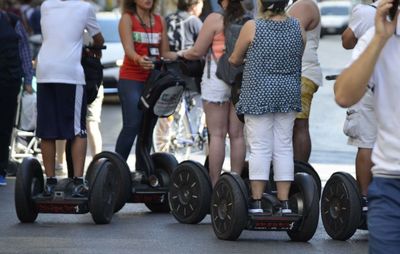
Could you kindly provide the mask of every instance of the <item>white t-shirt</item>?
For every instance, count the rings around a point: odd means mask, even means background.
[[[378,1],[374,3],[372,5],[359,4],[354,7],[352,12],[348,27],[352,30],[354,34],[357,39],[361,37],[367,30],[373,26],[374,26],[374,19],[376,12],[376,6],[378,5]]]
[[[399,72],[400,60],[400,34],[393,36],[388,40],[379,57],[371,78],[369,82],[374,86],[374,105],[376,112],[378,127],[377,139],[373,149],[372,160],[374,164],[372,171],[374,176],[393,178],[400,178],[400,135],[399,131],[400,127],[400,105],[399,101],[400,95],[400,87],[399,83],[400,77],[400,70]],[[374,35],[375,29],[373,26],[361,37],[353,51],[353,62],[365,50]],[[400,33],[400,18],[396,28]]]
[[[91,37],[101,32],[96,19],[95,12],[89,3],[77,0],[66,1],[54,0],[46,0],[41,6],[41,26],[43,38],[43,42],[39,53],[36,73],[38,83],[55,83],[80,84],[85,84],[84,72],[80,63],[83,43],[83,35],[85,28]]]

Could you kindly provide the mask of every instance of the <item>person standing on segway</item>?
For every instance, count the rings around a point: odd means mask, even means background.
[[[158,60],[162,57],[173,60],[177,60],[177,53],[169,51],[169,47],[165,22],[161,16],[152,14],[157,0],[123,0],[122,15],[119,25],[119,32],[125,53],[123,64],[120,69],[120,77],[118,85],[118,93],[122,109],[123,127],[117,139],[115,150],[118,153],[127,161],[132,147],[142,121],[143,111],[138,108],[138,103],[144,87],[145,82],[149,76],[150,72],[154,67],[153,60]],[[136,168],[140,169],[140,162],[136,161]]]
[[[357,181],[362,197],[362,211],[367,213],[368,209],[367,193],[368,195],[368,186],[371,181],[372,177],[371,169],[373,165],[371,158],[372,151],[376,138],[377,124],[373,102],[373,91],[369,84],[367,91],[361,100],[347,110],[346,119],[344,124],[343,131],[348,137],[348,144],[358,147],[355,163]],[[342,44],[345,49],[353,49],[355,46],[359,38],[370,28],[374,26],[374,19],[378,2],[369,5],[365,4],[359,4],[353,8],[351,17],[348,26],[342,35]]]
[[[86,134],[86,112],[87,108],[84,73],[81,62],[84,29],[93,37],[93,46],[101,47],[104,41],[93,9],[89,3],[81,1],[46,0],[41,7],[41,28],[43,36],[43,42],[38,55],[37,66],[37,110],[38,110],[36,135],[41,139],[41,147],[45,171],[47,179],[43,196],[52,196],[57,182],[55,175],[55,140],[72,140],[72,157],[74,172],[74,186],[73,197],[87,197],[88,190],[83,177],[87,143]],[[101,57],[100,49],[96,56]]]
[[[243,80],[237,110],[238,114],[244,114],[245,128],[249,150],[249,175],[251,186],[252,196],[249,206],[249,213],[263,213],[261,205],[261,199],[265,189],[265,185],[268,180],[271,162],[273,163],[274,177],[277,187],[277,196],[281,203],[281,207],[277,207],[277,211],[286,214],[292,213],[288,203],[290,185],[294,178],[293,145],[292,139],[293,129],[296,113],[301,111],[301,75],[302,57],[305,45],[305,33],[298,20],[292,17],[287,16],[285,9],[289,0],[261,0],[262,17],[258,19],[249,21],[245,24],[241,31],[233,53],[229,59],[230,63],[236,66],[244,64]]]
[[[209,174],[213,187],[220,177],[225,156],[225,143],[227,135],[229,135],[230,143],[230,151],[231,167],[232,171],[240,174],[244,165],[245,155],[245,142],[243,132],[243,124],[236,115],[235,109],[231,100],[231,92],[232,86],[216,76],[217,65],[224,53],[225,49],[225,29],[234,23],[238,23],[247,18],[246,11],[243,6],[243,0],[219,0],[218,2],[222,7],[223,13],[219,12],[211,13],[205,20],[202,28],[194,46],[190,50],[177,52],[184,58],[190,60],[202,59],[205,55],[207,59],[204,69],[201,85],[201,93],[206,120],[206,124],[209,132]]]

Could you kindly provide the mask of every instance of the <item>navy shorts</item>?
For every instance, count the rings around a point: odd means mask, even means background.
[[[36,136],[43,139],[72,139],[76,136],[82,137],[86,137],[86,115],[87,107],[85,89],[84,85],[77,85],[57,83],[37,83],[37,123]]]

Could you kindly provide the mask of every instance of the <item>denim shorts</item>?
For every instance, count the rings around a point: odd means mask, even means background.
[[[224,82],[215,75],[216,71],[217,65],[214,60],[209,61],[210,65],[210,70],[208,74],[208,63],[206,63],[202,79],[201,86],[201,94],[202,100],[209,102],[216,103],[223,103],[229,101],[231,96],[231,87]]]
[[[368,218],[369,240],[369,249],[371,254],[386,253],[399,253],[400,249],[400,179],[394,178],[386,178],[374,176],[368,190]]]

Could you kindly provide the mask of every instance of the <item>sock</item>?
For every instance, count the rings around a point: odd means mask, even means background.
[[[53,185],[57,184],[57,178],[55,177],[47,177],[46,182],[48,184]]]
[[[74,177],[73,180],[75,184],[83,184],[84,182],[84,178],[82,177]]]

